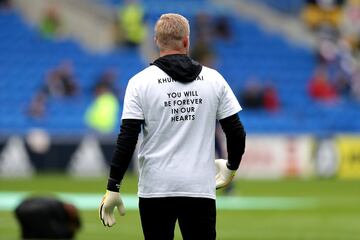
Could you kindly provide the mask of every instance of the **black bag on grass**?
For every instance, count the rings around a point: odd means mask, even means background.
[[[16,208],[15,213],[21,227],[21,233],[22,239],[73,239],[76,232],[80,229],[81,225],[79,214],[75,206],[50,197],[31,197],[26,199]]]

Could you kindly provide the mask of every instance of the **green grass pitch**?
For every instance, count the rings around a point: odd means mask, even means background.
[[[360,181],[320,180],[298,180],[290,179],[275,181],[252,181],[238,180],[235,184],[234,195],[240,197],[253,197],[260,199],[266,197],[287,197],[303,199],[310,199],[316,203],[314,206],[289,209],[236,209],[217,210],[217,239],[224,240],[261,240],[351,240],[360,239]],[[14,179],[0,179],[0,192],[6,192],[29,191],[38,194],[45,194],[53,192],[88,193],[103,193],[106,183],[106,178],[96,179],[78,179],[56,174],[40,175],[28,180]],[[111,228],[103,227],[95,210],[82,210],[81,215],[83,226],[76,239],[84,240],[117,239],[135,240],[143,239],[138,212],[137,210],[128,210],[125,217],[117,217],[117,224]],[[8,240],[19,239],[19,228],[12,212],[8,210],[0,210],[0,239]],[[135,194],[137,181],[136,176],[127,175],[122,186],[122,193]],[[181,239],[180,232],[176,228],[175,239]]]

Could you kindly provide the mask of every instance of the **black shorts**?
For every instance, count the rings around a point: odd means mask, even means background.
[[[165,197],[161,198],[139,198],[139,208],[143,232],[146,240],[172,240],[174,237],[174,232],[176,220],[178,220],[180,230],[184,240],[211,240],[216,239],[216,204],[214,199],[204,198],[182,197]]]

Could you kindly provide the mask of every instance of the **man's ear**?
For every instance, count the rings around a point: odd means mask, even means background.
[[[190,47],[190,40],[189,36],[187,36],[183,38],[182,43],[184,49],[186,49],[187,53],[189,51]]]
[[[190,41],[189,36],[185,36],[187,37],[184,37],[182,41],[183,45],[183,46],[185,49],[189,49],[190,43]]]
[[[158,38],[154,37],[154,42],[157,46],[158,44],[157,43],[157,39]]]

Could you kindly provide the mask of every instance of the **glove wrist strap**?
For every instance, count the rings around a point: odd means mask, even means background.
[[[107,190],[114,192],[119,192],[120,186],[121,184],[122,183],[114,179],[110,178],[108,180],[107,186]]]
[[[229,162],[230,161],[227,161],[226,166],[229,170],[234,171],[238,169],[236,168],[235,168],[232,166],[231,165]]]

